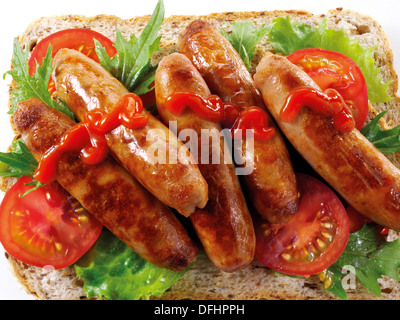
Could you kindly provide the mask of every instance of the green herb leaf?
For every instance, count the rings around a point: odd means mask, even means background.
[[[360,130],[361,133],[379,150],[383,153],[394,153],[400,151],[400,125],[388,130],[382,130],[379,124],[379,121],[384,115],[387,111],[383,111],[374,118],[370,123]]]
[[[93,248],[80,259],[74,266],[78,277],[84,280],[84,291],[88,298],[97,297],[116,300],[129,300],[148,299],[153,295],[159,297],[173,284],[177,281],[185,274],[187,270],[176,272],[154,266],[142,258],[129,247],[109,232],[103,228],[103,231]]]
[[[268,37],[268,39],[276,51],[288,55],[300,49],[320,47],[321,43],[321,31],[325,28],[326,20],[322,20],[318,29],[314,29],[312,26],[299,22],[291,22],[289,16],[285,18],[281,17],[274,19]]]
[[[52,65],[52,48],[49,46],[47,53],[42,63],[42,67],[37,64],[37,72],[31,77],[29,73],[28,58],[29,52],[28,47],[24,52],[19,45],[18,39],[14,39],[13,52],[14,59],[13,57],[12,63],[14,68],[6,72],[3,77],[5,79],[6,74],[10,74],[14,80],[18,85],[15,90],[12,91],[12,99],[11,97],[12,104],[9,113],[13,113],[15,110],[18,103],[22,102],[34,97],[39,99],[45,103],[45,104],[66,114],[73,119],[75,119],[74,115],[64,103],[54,101],[51,96],[50,92],[48,90],[48,84],[53,70]]]
[[[0,172],[0,176],[10,176],[19,178],[23,176],[28,176],[32,177],[36,169],[38,164],[36,160],[32,155],[21,139],[13,141],[11,147],[13,151],[5,153],[0,152],[0,162],[4,164],[2,169]]]
[[[343,288],[341,280],[344,274],[341,269],[344,268],[352,272],[368,290],[378,296],[382,295],[378,280],[383,275],[388,276],[400,282],[399,272],[400,264],[400,239],[390,242],[385,241],[377,230],[378,226],[371,223],[363,226],[360,230],[355,233],[350,234],[349,240],[345,250],[341,256],[332,266],[327,269],[334,275],[332,285],[326,290],[332,293],[343,299],[347,299],[347,294]]]
[[[339,52],[351,58],[361,69],[365,78],[367,85],[369,100],[374,103],[385,102],[392,100],[392,97],[387,93],[390,82],[383,83],[379,68],[375,68],[375,62],[371,55],[376,47],[368,48],[364,48],[358,43],[356,39],[352,39],[342,30],[336,30],[328,29],[326,25],[326,19],[322,20],[317,28],[298,22],[291,22],[289,18],[280,17],[273,20],[273,24],[269,33],[268,39],[276,51],[288,55],[298,50],[306,48],[321,48],[334,51]]]
[[[257,44],[267,35],[271,27],[272,26],[265,26],[264,24],[258,28],[255,27],[255,23],[250,21],[237,21],[230,24],[231,32],[230,34],[225,30],[221,28],[220,32],[227,38],[238,53],[244,62],[248,70],[251,71],[251,61],[255,55],[256,49]]]
[[[0,177],[13,177],[20,178],[24,176],[32,177],[35,172],[38,165],[37,161],[32,155],[21,139],[13,141],[11,145],[12,151],[6,153],[0,152]],[[21,196],[22,197],[44,185],[44,184],[34,180],[26,185],[34,186]]]
[[[161,37],[156,37],[164,18],[164,5],[162,0],[159,0],[153,13],[148,23],[142,32],[139,38],[136,38],[134,34],[131,35],[129,41],[126,41],[121,32],[117,29],[115,47],[118,53],[111,58],[107,54],[104,47],[95,39],[95,49],[100,61],[101,65],[123,84],[131,92],[141,95],[152,90],[151,84],[154,80],[156,66],[151,65],[151,58],[154,53],[159,50],[159,45]]]
[[[22,195],[18,196],[21,198],[25,197],[27,195],[33,191],[34,191],[41,187],[45,186],[46,185],[38,181],[33,180],[33,181],[30,182],[25,184],[27,186],[32,186],[34,187],[28,190]]]

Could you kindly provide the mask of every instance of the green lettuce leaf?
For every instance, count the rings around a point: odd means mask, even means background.
[[[18,39],[15,38],[13,48],[13,57],[12,64],[14,68],[8,71],[4,74],[3,78],[8,74],[12,76],[13,80],[19,85],[13,90],[11,99],[12,103],[9,113],[13,113],[15,110],[18,103],[25,101],[31,98],[36,98],[44,102],[45,104],[66,114],[73,119],[75,119],[74,115],[66,105],[62,102],[57,102],[53,100],[49,91],[48,90],[48,84],[53,70],[52,65],[52,47],[49,46],[47,53],[42,63],[42,66],[37,65],[36,73],[31,77],[29,73],[28,58],[29,52],[28,47],[24,52],[20,47]]]
[[[347,295],[344,289],[341,281],[343,276],[342,268],[349,270],[357,277],[366,289],[378,296],[381,296],[381,289],[378,280],[383,274],[400,282],[399,272],[400,264],[400,239],[391,242],[387,242],[378,231],[378,226],[372,223],[370,224],[365,224],[360,230],[355,233],[350,234],[348,243],[342,255],[333,265],[328,268],[328,272],[333,275],[332,283],[326,290],[343,299],[347,299]]]
[[[232,33],[229,33],[225,30],[221,28],[220,32],[227,38],[238,53],[244,62],[248,70],[251,71],[251,61],[255,55],[256,49],[257,44],[265,37],[270,30],[271,26],[265,26],[264,24],[258,28],[255,27],[255,23],[250,21],[236,21],[229,25]]]
[[[126,41],[121,32],[117,29],[115,47],[118,53],[111,58],[107,55],[106,51],[96,39],[95,42],[95,49],[100,61],[101,65],[123,84],[129,91],[139,95],[149,92],[153,89],[150,85],[154,82],[155,71],[157,67],[151,64],[151,58],[154,53],[159,50],[159,45],[161,37],[156,37],[164,18],[164,5],[162,0],[159,0],[153,13],[148,23],[142,32],[139,38],[136,38],[134,34],[131,35],[129,41]]]
[[[173,284],[177,281],[186,273],[187,269],[180,272],[176,272],[154,266],[142,258],[129,247],[117,238],[110,232],[103,229],[103,231],[93,248],[80,259],[74,266],[76,272],[78,277],[84,280],[84,291],[88,298],[97,297],[115,300],[129,300],[148,299],[153,295],[159,297]]]
[[[291,22],[289,18],[280,17],[273,20],[272,26],[268,36],[268,39],[276,51],[283,54],[288,55],[298,50],[306,48],[321,48],[334,51],[339,52],[351,58],[361,69],[365,78],[367,85],[369,99],[372,103],[387,102],[393,99],[387,92],[390,81],[385,83],[382,81],[382,77],[380,73],[380,68],[375,67],[375,62],[372,56],[375,47],[365,48],[358,43],[356,39],[352,39],[342,30],[336,30],[328,29],[326,25],[326,19],[322,20],[317,28],[298,22]]]

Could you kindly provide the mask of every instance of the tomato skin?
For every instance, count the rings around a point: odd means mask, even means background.
[[[340,53],[328,50],[317,48],[310,48],[296,51],[287,57],[289,61],[303,69],[320,87],[324,91],[329,88],[337,90],[342,96],[352,111],[355,122],[355,126],[359,131],[365,122],[368,114],[368,96],[366,83],[362,71],[355,62],[348,57]]]
[[[291,275],[309,275],[316,274],[324,270],[336,261],[345,249],[349,236],[349,224],[345,208],[341,202],[328,187],[316,179],[304,174],[296,174],[301,196],[298,211],[290,221],[283,225],[271,224],[261,218],[255,219],[256,241],[256,249],[255,256],[264,265],[274,270]]]
[[[140,95],[141,100],[142,100],[144,108],[145,107],[147,107],[154,103],[156,103],[155,90],[153,89],[142,95]]]
[[[350,233],[352,233],[357,232],[365,223],[369,223],[372,221],[367,218],[361,214],[355,209],[352,206],[348,205],[346,209],[347,214],[349,219],[349,223]]]
[[[95,31],[88,29],[78,29],[69,29],[58,31],[39,41],[32,51],[31,55],[28,62],[29,72],[31,76],[36,72],[36,64],[42,65],[42,59],[46,56],[49,45],[51,44],[52,48],[52,56],[53,58],[60,49],[65,48],[77,50],[82,52],[95,61],[100,62],[95,51],[95,44],[93,39],[97,39],[105,49],[107,53],[110,57],[114,56],[117,52],[112,41],[103,35]],[[50,78],[49,87],[49,92],[55,92],[54,83]]]
[[[27,264],[48,269],[61,269],[73,264],[93,245],[101,233],[102,225],[69,197],[59,184],[54,182],[33,191],[21,198],[24,193],[33,187],[25,185],[33,180],[26,176],[19,179],[15,185],[7,192],[0,206],[0,241],[7,252],[17,259]]]
[[[80,51],[85,50],[84,53],[97,62],[99,61],[94,49],[95,49],[94,39],[98,40],[106,50],[110,57],[116,54],[116,50],[112,41],[103,35],[95,31],[88,29],[67,29],[56,32],[41,40],[34,48],[32,52],[28,63],[31,76],[36,72],[36,61],[40,66],[43,59],[46,55],[49,45],[52,44],[52,56],[53,58],[60,49],[65,48],[74,49]]]

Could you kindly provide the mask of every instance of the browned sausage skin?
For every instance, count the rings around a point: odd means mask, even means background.
[[[190,218],[207,254],[216,267],[226,272],[233,272],[247,267],[253,259],[255,247],[255,236],[251,218],[233,164],[225,163],[225,157],[231,155],[224,145],[225,140],[220,135],[222,129],[219,124],[199,118],[191,110],[187,110],[179,117],[175,116],[165,108],[165,101],[170,94],[179,91],[188,91],[196,93],[205,98],[210,95],[209,89],[201,76],[185,55],[174,53],[162,59],[156,72],[155,82],[156,100],[159,113],[164,122],[177,121],[177,131],[180,132],[185,129],[193,129],[198,137],[198,155],[205,147],[209,148],[209,164],[202,164],[199,160],[199,168],[209,185],[209,201],[203,209],[197,209]],[[208,141],[210,145],[201,144],[201,132],[209,128],[211,134],[216,136],[217,143],[212,143],[212,136]],[[218,154],[219,164],[212,163],[212,157]]]
[[[107,228],[145,259],[158,266],[175,270],[182,270],[195,260],[198,250],[183,227],[170,209],[157,200],[145,189],[124,169],[113,159],[109,157],[103,162],[96,165],[85,164],[80,158],[78,152],[71,151],[63,154],[57,165],[57,180],[63,188],[79,201],[86,210],[91,213]],[[47,150],[59,141],[62,135],[75,124],[70,118],[36,99],[31,99],[20,104],[15,112],[13,117],[16,128],[21,134],[26,145],[38,161]]]
[[[134,130],[120,126],[106,134],[109,147],[114,157],[147,189],[157,197],[160,201],[173,208],[183,215],[188,216],[198,207],[202,208],[206,205],[208,198],[208,187],[197,166],[187,150],[185,159],[176,156],[178,152],[184,150],[185,146],[178,140],[175,135],[158,120],[146,111],[142,111],[150,116],[149,123],[143,128]],[[53,76],[56,86],[58,97],[64,100],[80,121],[83,121],[88,111],[98,108],[109,112],[123,95],[128,93],[127,89],[98,64],[84,55],[76,51],[68,49],[61,49],[54,58],[54,71]],[[166,159],[157,159],[158,153],[157,149],[165,151]],[[170,163],[169,158],[173,154],[177,159],[176,163]]]
[[[265,103],[288,139],[299,152],[318,173],[351,205],[361,213],[377,223],[400,231],[400,170],[396,167],[363,136],[358,130],[354,129],[347,133],[339,133],[328,118],[317,114],[305,107],[293,122],[287,123],[280,121],[279,113],[292,89],[305,86],[320,89],[307,74],[284,58],[276,55],[269,54],[264,57],[258,66],[254,79],[263,96]]]
[[[266,110],[261,97],[249,72],[238,54],[225,37],[221,35],[219,31],[206,21],[196,20],[188,26],[180,38],[180,52],[189,58],[205,80],[211,92],[218,95],[225,101],[231,102],[243,110],[251,106],[257,106]],[[261,141],[255,140],[253,150],[246,148],[246,139],[243,139],[243,158],[254,160],[251,164],[253,170],[251,174],[241,176],[248,196],[258,213],[272,223],[285,223],[297,211],[298,201],[297,185],[290,158],[282,137],[275,125],[270,120],[270,125],[275,128],[276,135],[270,141]]]

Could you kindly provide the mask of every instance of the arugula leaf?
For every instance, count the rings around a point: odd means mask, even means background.
[[[53,70],[52,65],[52,47],[49,46],[47,53],[42,63],[42,67],[37,64],[37,72],[31,77],[29,73],[28,58],[29,52],[28,47],[24,52],[21,48],[17,39],[15,37],[13,47],[13,57],[12,64],[14,68],[6,72],[3,76],[5,79],[6,74],[10,74],[14,80],[18,85],[14,91],[13,89],[11,98],[12,104],[9,113],[13,113],[15,110],[18,103],[29,99],[33,97],[39,99],[45,103],[45,104],[66,114],[73,119],[75,119],[74,115],[64,103],[54,101],[51,96],[50,92],[48,90],[48,84]]]
[[[344,288],[343,289],[342,279],[345,274],[342,272],[342,268],[338,265],[336,263],[334,264],[328,268],[330,276],[331,285],[328,288],[324,289],[328,292],[330,292],[339,298],[343,300],[347,300],[347,294]]]
[[[41,187],[47,185],[35,180],[34,180],[30,182],[25,184],[27,186],[32,186],[34,187],[26,191],[23,195],[19,195],[20,198],[22,198],[24,197],[33,191],[34,191],[40,188]]]
[[[386,130],[382,130],[379,124],[379,121],[384,115],[387,111],[383,111],[374,118],[370,123],[360,130],[361,133],[379,150],[383,153],[394,153],[400,151],[400,125],[390,129]]]
[[[230,34],[225,30],[221,28],[220,31],[230,42],[235,49],[237,51],[244,62],[248,70],[251,71],[251,61],[255,55],[256,49],[257,44],[266,36],[271,28],[271,26],[266,26],[264,24],[258,28],[255,27],[255,23],[250,21],[237,21],[230,24],[231,32]]]
[[[326,19],[322,20],[317,28],[298,22],[291,22],[289,16],[285,18],[281,17],[274,19],[271,29],[269,33],[268,39],[276,51],[288,55],[298,50],[306,48],[321,48],[339,52],[351,58],[361,69],[365,78],[367,85],[369,100],[374,103],[383,102],[387,102],[393,99],[387,92],[390,82],[383,83],[379,68],[375,68],[375,62],[371,55],[376,47],[364,48],[358,43],[356,39],[352,39],[342,30],[336,30],[328,29],[326,25]]]
[[[17,177],[28,176],[32,177],[36,169],[38,164],[36,160],[32,155],[21,139],[13,141],[11,147],[12,151],[6,153],[0,152],[0,162],[4,164],[2,169],[0,172],[0,176],[6,176]]]
[[[151,85],[154,80],[156,67],[151,64],[151,58],[154,53],[159,50],[159,45],[161,36],[156,37],[164,18],[164,5],[162,0],[159,0],[153,13],[148,23],[142,32],[139,38],[136,38],[134,34],[131,35],[129,41],[126,41],[121,32],[117,29],[115,47],[118,53],[111,58],[107,54],[105,48],[95,39],[95,49],[100,61],[101,65],[123,84],[129,91],[139,95],[146,93],[152,90]]]
[[[185,274],[187,270],[176,272],[154,266],[142,258],[129,247],[103,227],[103,231],[93,248],[80,259],[74,266],[76,272],[78,277],[84,280],[84,291],[88,298],[97,297],[116,300],[128,300],[149,299],[152,295],[160,297],[170,286],[181,278]]]
[[[13,140],[11,147],[12,151],[6,153],[0,152],[0,177],[13,177],[20,178],[23,176],[28,176],[33,178],[33,174],[34,174],[38,165],[36,160],[25,145],[22,140],[23,139]],[[34,186],[30,189],[21,196],[21,198],[44,185],[38,181],[34,180],[25,185]]]
[[[353,272],[354,274],[367,289],[379,297],[382,294],[378,280],[382,275],[388,276],[400,282],[399,272],[400,264],[400,239],[390,242],[385,241],[377,231],[378,225],[372,224],[365,224],[360,230],[355,233],[350,234],[349,241],[341,257],[327,270],[334,275],[331,286],[326,290],[332,293],[343,299],[347,299],[347,295],[342,285],[341,279],[343,275],[341,269],[344,268]]]

